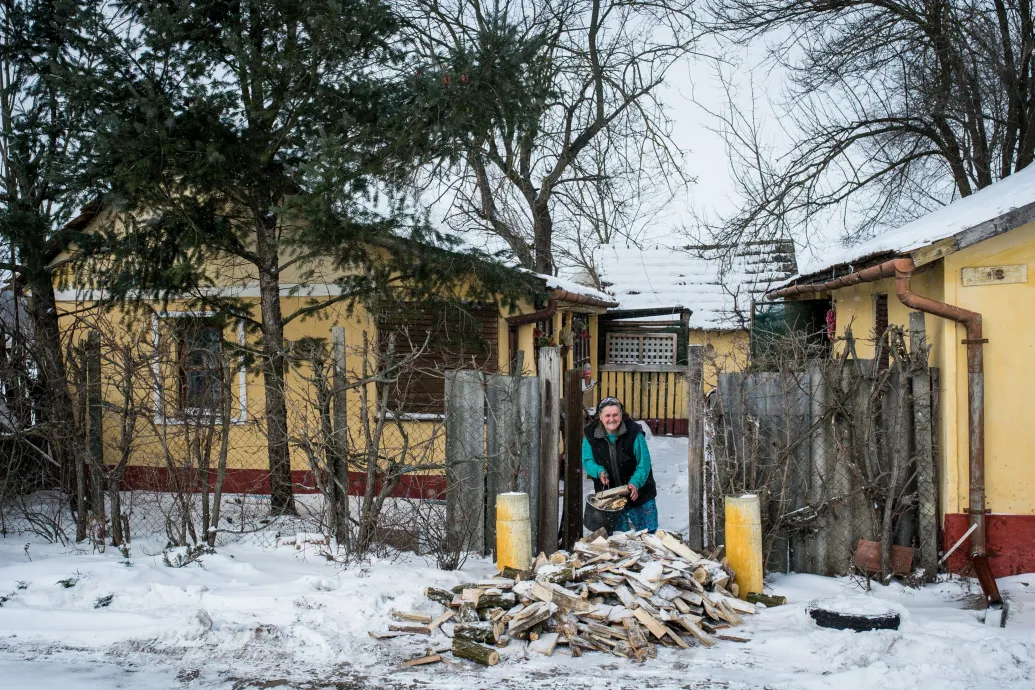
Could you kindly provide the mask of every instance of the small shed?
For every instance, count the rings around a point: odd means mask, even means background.
[[[595,255],[601,284],[621,305],[600,317],[599,348],[601,395],[614,395],[624,401],[631,414],[647,421],[656,433],[687,434],[685,373],[692,348],[700,348],[705,365],[705,387],[713,387],[718,372],[741,370],[748,361],[753,305],[768,289],[797,273],[792,241],[758,241],[738,245],[696,245],[640,248],[605,245]]]

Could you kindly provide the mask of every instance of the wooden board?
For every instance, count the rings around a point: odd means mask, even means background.
[[[530,653],[538,653],[547,656],[552,656],[558,641],[559,635],[556,633],[545,633],[536,640],[532,642],[527,646]]]

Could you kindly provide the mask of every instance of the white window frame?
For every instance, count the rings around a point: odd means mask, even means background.
[[[164,320],[191,317],[205,318],[215,316],[216,312],[198,311],[163,311],[152,314],[152,342],[154,354],[152,364],[154,412],[155,424],[181,425],[185,423],[184,419],[174,416],[168,417],[163,414],[165,393],[161,381],[160,350],[160,323]],[[239,413],[228,421],[233,425],[245,424],[248,420],[247,409],[247,373],[243,354],[238,357],[238,391]],[[239,319],[237,327],[237,341],[242,350],[245,344],[245,324],[243,319]],[[220,415],[207,414],[219,420]]]

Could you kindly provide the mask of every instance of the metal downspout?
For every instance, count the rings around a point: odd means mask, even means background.
[[[911,289],[911,276],[916,266],[911,258],[898,258],[827,282],[792,286],[768,293],[766,297],[771,300],[806,292],[824,292],[839,288],[891,277],[895,277],[896,295],[900,302],[910,308],[954,321],[965,326],[968,337],[962,341],[967,347],[968,387],[969,519],[970,525],[977,526],[970,538],[970,556],[987,601],[991,604],[1003,601],[987,560],[987,539],[985,514],[984,411],[983,344],[988,340],[983,338],[981,314],[916,294]]]

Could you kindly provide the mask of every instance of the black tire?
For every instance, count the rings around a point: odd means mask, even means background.
[[[845,630],[852,630],[859,632],[874,630],[898,630],[901,621],[900,615],[895,613],[868,615],[860,614],[847,614],[831,611],[818,607],[809,607],[808,612],[820,627]]]

